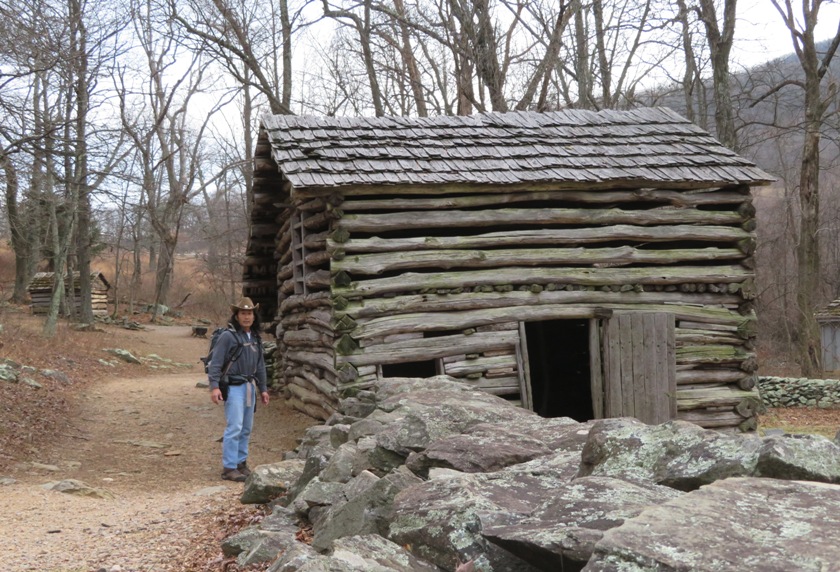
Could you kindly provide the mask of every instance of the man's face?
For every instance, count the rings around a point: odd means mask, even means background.
[[[249,328],[253,325],[254,321],[254,314],[253,310],[238,310],[237,315],[237,319],[240,325],[244,328]]]

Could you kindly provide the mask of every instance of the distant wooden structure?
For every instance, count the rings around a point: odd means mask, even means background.
[[[54,279],[54,272],[40,272],[35,275],[28,289],[31,299],[31,306],[33,314],[44,314],[48,312],[52,295]],[[94,315],[107,315],[107,292],[111,286],[102,273],[95,271],[91,273],[91,301]],[[80,272],[74,272],[72,278],[72,285],[65,277],[65,288],[69,291],[72,287],[72,297],[77,313],[81,307]]]
[[[674,112],[662,108],[625,111],[485,114],[467,117],[361,118],[274,116],[263,118],[255,158],[254,209],[244,274],[244,294],[259,302],[264,320],[275,324],[278,341],[276,377],[293,407],[322,419],[334,412],[337,399],[388,377],[446,374],[549,417],[567,415],[578,420],[629,415],[653,423],[677,417],[706,427],[752,429],[756,427],[754,276],[755,222],[749,187],[772,181],[771,177]]]
[[[815,314],[816,319],[820,327],[822,354],[822,365],[824,371],[835,371],[840,370],[840,299],[831,302],[825,307]]]

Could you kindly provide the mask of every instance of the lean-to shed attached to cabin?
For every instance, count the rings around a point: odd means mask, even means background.
[[[279,340],[277,377],[295,407],[317,417],[328,417],[339,396],[383,377],[451,375],[469,385],[510,399],[545,416],[565,415],[580,419],[630,415],[652,423],[677,417],[708,427],[754,429],[756,410],[753,296],[754,213],[749,189],[773,178],[716,142],[709,134],[666,108],[625,111],[486,114],[466,117],[400,118],[327,118],[272,116],[263,119],[255,160],[255,197],[243,292],[261,304],[265,321],[275,323]]]

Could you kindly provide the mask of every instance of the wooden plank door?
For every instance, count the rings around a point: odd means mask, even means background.
[[[674,315],[667,313],[624,312],[615,314],[602,325],[603,417],[634,417],[650,425],[676,418],[675,326]]]

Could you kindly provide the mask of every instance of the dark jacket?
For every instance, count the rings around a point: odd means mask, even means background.
[[[220,336],[212,353],[212,357],[208,370],[208,378],[211,389],[218,388],[222,369],[226,356],[231,355],[232,351],[240,342],[244,345],[237,360],[232,364],[227,373],[228,378],[235,376],[253,377],[257,383],[260,392],[267,391],[265,362],[261,344],[257,343],[258,337],[251,332],[250,340],[245,332],[225,330]]]

